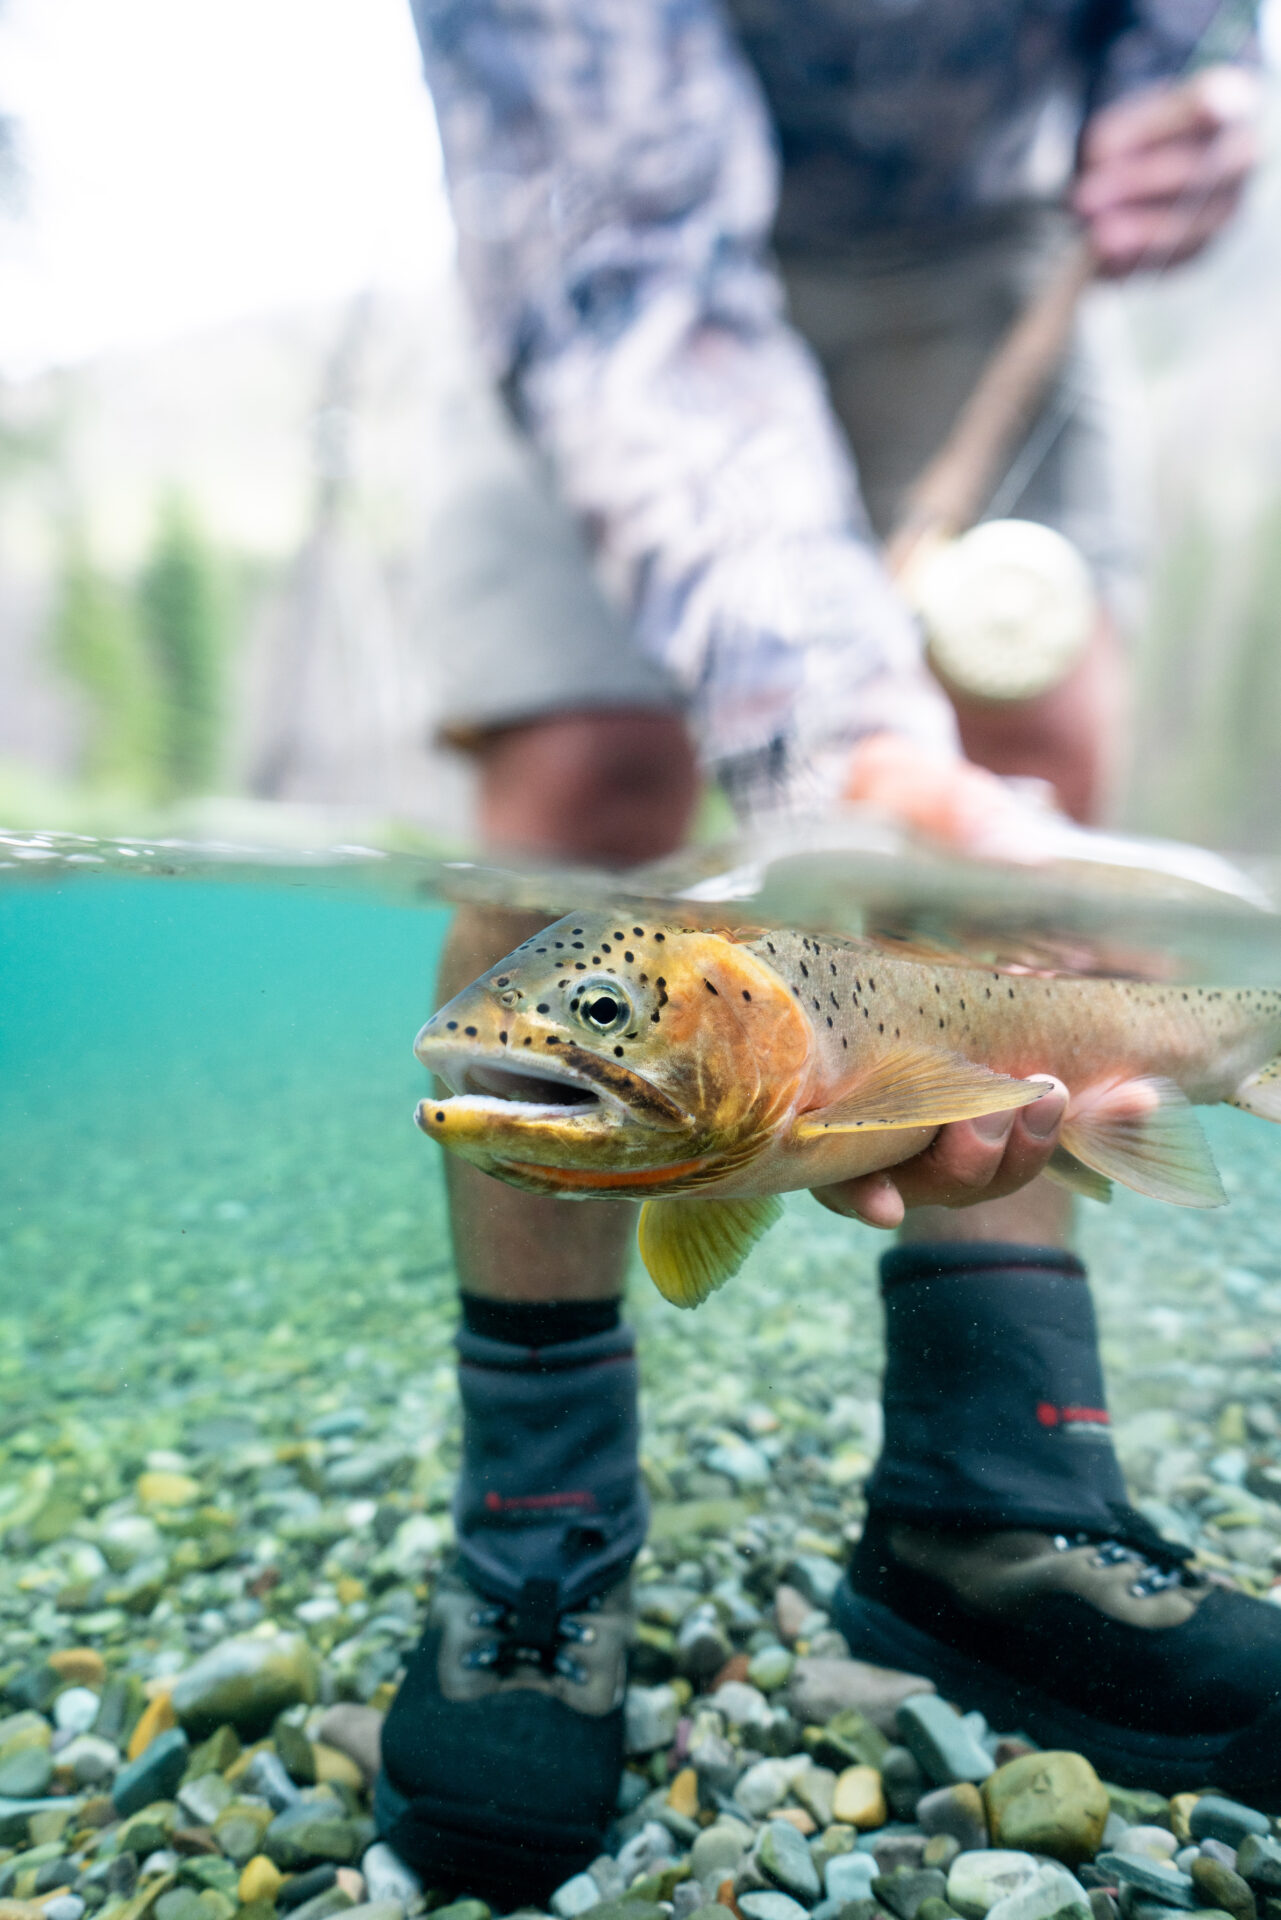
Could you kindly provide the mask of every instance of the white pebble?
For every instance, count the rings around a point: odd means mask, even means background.
[[[551,1911],[561,1920],[574,1920],[576,1916],[599,1904],[601,1900],[600,1889],[590,1873],[584,1871],[573,1876],[553,1892],[550,1899]]]
[[[81,1733],[87,1732],[92,1726],[98,1714],[100,1704],[99,1695],[87,1687],[73,1686],[60,1693],[53,1703],[52,1713],[55,1724],[59,1730]]]
[[[81,1920],[85,1912],[85,1902],[78,1895],[66,1893],[44,1903],[43,1910],[46,1920]]]
[[[366,1894],[369,1902],[396,1901],[407,1907],[421,1895],[422,1885],[417,1875],[386,1843],[380,1841],[368,1848],[361,1859],[361,1869],[366,1885]]]

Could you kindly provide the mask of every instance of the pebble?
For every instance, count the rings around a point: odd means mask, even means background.
[[[601,1891],[596,1881],[589,1872],[584,1871],[573,1876],[556,1889],[551,1896],[549,1904],[552,1912],[560,1920],[572,1920],[578,1915],[599,1904],[601,1900]]]
[[[407,1908],[421,1896],[422,1886],[417,1874],[384,1842],[379,1841],[366,1850],[360,1862],[369,1902],[393,1902]]]
[[[780,1645],[771,1645],[759,1649],[753,1656],[748,1669],[748,1681],[765,1695],[776,1691],[787,1683],[795,1663],[795,1657],[787,1648]]]
[[[994,1762],[955,1709],[935,1694],[920,1693],[909,1697],[898,1708],[896,1721],[899,1737],[915,1758],[928,1778],[939,1784],[982,1781],[994,1771]]]
[[[1150,1895],[1170,1906],[1190,1909],[1198,1905],[1194,1884],[1190,1876],[1172,1864],[1119,1853],[1103,1852],[1096,1857],[1095,1865],[1098,1870],[1138,1889],[1140,1893]]]
[[[753,1891],[739,1896],[736,1903],[745,1920],[806,1920],[806,1909],[802,1904],[787,1894],[775,1891]]]
[[[953,1837],[962,1851],[988,1848],[989,1838],[983,1796],[972,1782],[962,1782],[936,1789],[921,1796],[915,1805],[914,1818],[926,1835],[943,1835]]]
[[[1030,1853],[1000,1849],[985,1849],[979,1851],[962,1853],[953,1864],[947,1877],[947,1899],[964,1920],[981,1920],[993,1906],[1031,1879],[1037,1871],[1037,1863]]]
[[[744,1680],[731,1679],[718,1687],[712,1697],[716,1706],[730,1726],[750,1729],[766,1727],[773,1723],[769,1703],[760,1689]]]
[[[130,1762],[116,1775],[112,1789],[112,1798],[117,1811],[124,1818],[157,1801],[170,1799],[177,1790],[185,1770],[190,1749],[186,1734],[177,1728],[171,1728],[154,1739],[137,1759]]]
[[[1281,1843],[1269,1836],[1248,1833],[1235,1850],[1234,1866],[1236,1871],[1252,1885],[1271,1895],[1281,1894]]]
[[[303,1635],[288,1633],[262,1637],[248,1635],[229,1638],[209,1651],[177,1678],[172,1691],[172,1707],[186,1731],[199,1738],[225,1723],[249,1733],[264,1731],[279,1712],[295,1703],[315,1701],[319,1675],[315,1656]]]
[[[680,1700],[671,1685],[662,1684],[648,1687],[632,1685],[627,1688],[624,1703],[625,1749],[629,1754],[645,1755],[670,1746],[675,1739],[680,1713]]]
[[[802,1722],[826,1723],[843,1711],[854,1710],[864,1715],[887,1736],[894,1737],[899,1706],[912,1695],[936,1692],[933,1683],[921,1677],[903,1674],[854,1659],[836,1659],[810,1656],[797,1657],[788,1685],[788,1706]]]
[[[871,1856],[863,1852],[852,1850],[834,1856],[826,1861],[823,1870],[824,1891],[828,1898],[848,1901],[870,1897],[873,1880],[878,1876],[877,1864]]]
[[[1062,1915],[1067,1920],[1092,1920],[1092,1910],[1087,1892],[1068,1870],[1055,1860],[1040,1864],[1035,1874],[988,1909],[988,1920],[1050,1920]]]
[[[80,1733],[89,1731],[94,1724],[101,1706],[98,1692],[82,1686],[70,1686],[55,1698],[52,1708],[54,1724],[59,1730]]]
[[[734,1789],[734,1800],[748,1813],[759,1819],[770,1813],[785,1800],[791,1789],[793,1771],[783,1760],[762,1760],[749,1767],[738,1780]]]
[[[53,1761],[46,1748],[28,1747],[13,1753],[0,1763],[0,1798],[13,1799],[38,1798],[44,1794],[53,1776]]]
[[[690,1856],[691,1873],[701,1882],[713,1879],[717,1882],[734,1873],[752,1846],[752,1831],[741,1820],[719,1819],[699,1833],[692,1846]]]
[[[872,1766],[857,1765],[844,1769],[837,1778],[833,1798],[833,1819],[864,1831],[884,1826],[887,1812],[880,1773]]]
[[[1220,1909],[1232,1915],[1235,1920],[1256,1920],[1257,1906],[1254,1892],[1242,1876],[1219,1860],[1203,1856],[1192,1863],[1189,1872],[1202,1905]]]
[[[81,1920],[86,1910],[86,1903],[82,1898],[72,1893],[65,1893],[43,1902],[43,1909],[45,1920]]]
[[[1191,1838],[1199,1841],[1208,1837],[1217,1839],[1237,1848],[1248,1835],[1266,1836],[1269,1832],[1270,1824],[1265,1815],[1243,1804],[1215,1794],[1204,1794],[1197,1799],[1188,1816],[1188,1829]]]
[[[1019,1757],[998,1769],[984,1782],[982,1794],[992,1841],[998,1846],[1043,1853],[1070,1865],[1092,1858],[1101,1844],[1110,1806],[1108,1793],[1090,1763],[1077,1753],[1051,1751]]]
[[[901,1866],[889,1874],[880,1874],[873,1883],[873,1893],[878,1902],[899,1920],[916,1920],[921,1908],[927,1901],[943,1899],[946,1887],[946,1876],[937,1869]]]
[[[1104,1837],[1112,1850],[1160,1860],[1172,1860],[1179,1844],[1173,1833],[1167,1829],[1151,1826],[1125,1826],[1114,1836],[1105,1832]]]
[[[822,1889],[820,1879],[804,1840],[795,1827],[782,1820],[770,1820],[757,1841],[754,1856],[765,1876],[777,1886],[808,1906],[819,1900]]]

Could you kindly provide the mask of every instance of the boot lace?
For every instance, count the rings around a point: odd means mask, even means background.
[[[601,1596],[593,1596],[569,1610],[562,1608],[558,1581],[532,1578],[526,1580],[516,1602],[480,1601],[468,1616],[472,1627],[494,1630],[494,1637],[470,1647],[462,1656],[463,1665],[507,1677],[519,1666],[534,1666],[547,1676],[558,1675],[577,1685],[585,1685],[589,1677],[587,1666],[577,1658],[573,1649],[589,1646],[597,1639],[596,1629],[580,1616],[600,1611]]]
[[[1102,1538],[1089,1532],[1061,1533],[1052,1536],[1056,1551],[1064,1552],[1095,1544],[1092,1565],[1103,1568],[1129,1563],[1139,1569],[1129,1588],[1130,1595],[1141,1600],[1182,1585],[1198,1586],[1202,1577],[1185,1564],[1191,1559],[1191,1550],[1166,1540],[1137,1513],[1125,1516],[1123,1534]]]

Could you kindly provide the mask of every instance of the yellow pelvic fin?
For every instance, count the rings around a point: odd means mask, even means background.
[[[1228,1104],[1273,1122],[1281,1123],[1281,1056],[1278,1056],[1245,1079]]]
[[[871,1131],[937,1125],[1031,1104],[1046,1091],[1045,1083],[1014,1078],[988,1069],[947,1051],[897,1045],[873,1062],[854,1087],[831,1105],[805,1113],[796,1121],[792,1136],[799,1141],[816,1139],[829,1132]]]
[[[696,1307],[737,1272],[756,1241],[776,1222],[783,1208],[780,1197],[772,1195],[740,1200],[672,1198],[647,1202],[641,1209],[638,1237],[642,1259],[660,1292],[670,1303],[683,1308]]]
[[[1056,1146],[1044,1170],[1045,1177],[1074,1193],[1105,1204],[1111,1202],[1114,1182],[1086,1165],[1061,1146]]]
[[[1090,1169],[1146,1195],[1179,1205],[1206,1208],[1225,1204],[1226,1198],[1213,1158],[1186,1096],[1176,1084],[1164,1078],[1142,1077],[1088,1092],[1071,1106],[1061,1134],[1063,1148]]]

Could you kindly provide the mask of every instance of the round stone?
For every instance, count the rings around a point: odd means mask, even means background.
[[[981,1920],[997,1902],[1034,1877],[1038,1864],[1029,1852],[1004,1849],[983,1849],[962,1853],[952,1865],[947,1878],[947,1899],[964,1920]]]
[[[757,1891],[738,1896],[737,1904],[745,1920],[806,1920],[806,1909],[801,1903],[783,1892]]]
[[[837,1778],[833,1800],[833,1817],[836,1822],[849,1825],[865,1831],[883,1826],[888,1816],[880,1772],[872,1766],[852,1766],[843,1770]]]
[[[755,1857],[763,1873],[780,1888],[808,1905],[816,1901],[821,1893],[820,1881],[804,1839],[794,1826],[783,1820],[771,1820],[757,1842]]]
[[[1068,1865],[1093,1858],[1101,1844],[1110,1809],[1108,1794],[1089,1762],[1080,1753],[1046,1752],[1026,1755],[1006,1763],[984,1782],[982,1791],[991,1837],[996,1846],[1045,1854]]]

